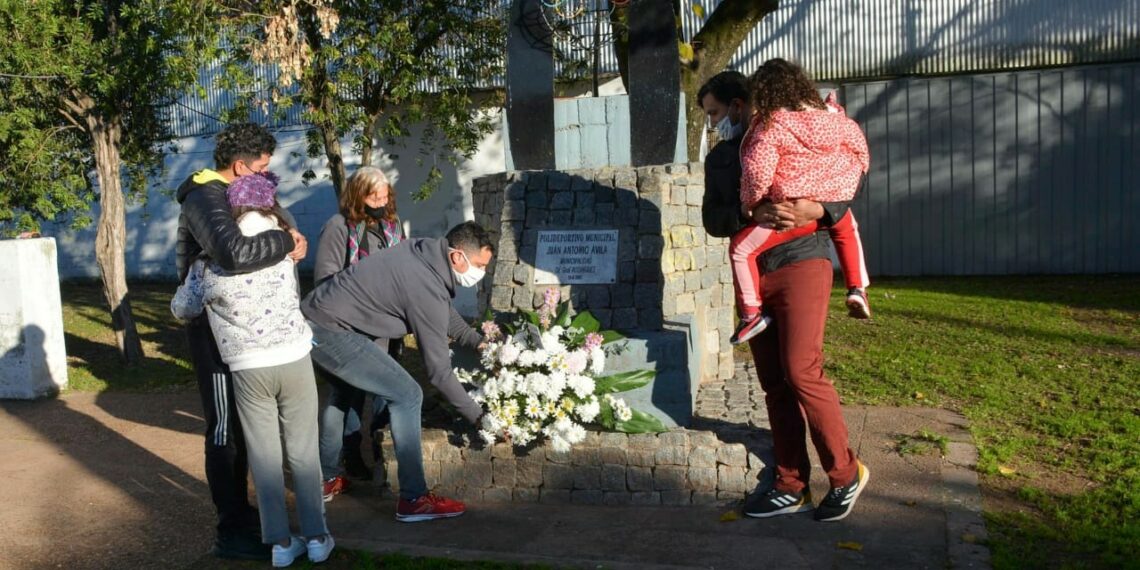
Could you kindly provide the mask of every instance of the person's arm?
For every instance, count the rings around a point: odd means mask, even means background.
[[[807,199],[796,199],[779,203],[762,202],[751,213],[758,224],[781,231],[803,226],[809,223],[817,221],[823,226],[831,226],[846,214],[850,206],[850,202],[817,202]]]
[[[483,412],[482,407],[471,398],[459,382],[452,369],[447,333],[450,319],[448,313],[449,300],[439,299],[438,302],[418,303],[408,311],[409,326],[421,352],[429,381],[443,396],[466,419],[474,425]]]
[[[340,215],[334,215],[322,228],[318,244],[314,267],[314,284],[319,285],[326,280],[343,269],[347,255],[347,226]]]
[[[448,336],[452,339],[459,345],[477,349],[483,342],[483,336],[469,325],[456,310],[452,304],[449,308],[449,317]]]
[[[279,230],[268,231],[252,236],[243,236],[223,193],[199,190],[190,193],[181,206],[191,233],[206,254],[226,272],[246,273],[273,265],[295,250],[294,238],[289,233]]]
[[[204,262],[199,259],[194,262],[189,271],[185,280],[178,287],[170,305],[172,314],[181,321],[188,321],[197,317],[203,312],[205,305],[203,285],[204,271]]]

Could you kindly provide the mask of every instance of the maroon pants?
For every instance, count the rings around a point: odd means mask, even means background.
[[[833,487],[847,485],[854,479],[857,467],[855,455],[849,447],[847,427],[841,411],[838,394],[830,380],[824,375],[822,345],[833,274],[831,262],[825,259],[812,259],[791,264],[766,275],[763,280],[764,303],[775,323],[749,342],[761,385],[766,394],[766,401],[774,443],[776,463],[776,488],[785,492],[799,493],[810,479],[810,461],[806,445],[806,435],[809,430],[822,465]]]

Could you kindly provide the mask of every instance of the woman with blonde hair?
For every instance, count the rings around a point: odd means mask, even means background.
[[[381,169],[371,166],[361,166],[349,177],[339,199],[339,212],[331,217],[322,228],[314,268],[314,284],[318,285],[367,256],[396,245],[405,239],[397,213],[395,192],[387,177]],[[321,412],[321,461],[324,483],[324,498],[326,502],[347,488],[348,482],[344,475],[366,480],[371,478],[371,472],[364,463],[360,449],[363,438],[360,432],[365,393],[328,375],[322,375],[332,388],[328,404]],[[398,357],[402,339],[374,339],[377,344],[387,349],[394,359]],[[373,430],[383,425],[383,402],[375,402],[372,424]],[[343,469],[340,463],[343,448]]]

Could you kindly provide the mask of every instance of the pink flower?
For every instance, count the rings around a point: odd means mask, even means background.
[[[549,307],[552,313],[560,300],[560,290],[556,288],[552,287],[547,289],[544,295],[544,307]]]
[[[492,321],[486,321],[481,324],[481,331],[486,341],[494,341],[502,337],[502,333],[497,324]]]
[[[604,339],[602,335],[596,332],[594,333],[590,333],[586,335],[584,343],[584,349],[589,350],[603,346]]]

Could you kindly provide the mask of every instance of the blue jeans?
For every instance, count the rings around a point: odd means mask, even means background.
[[[308,320],[314,336],[313,362],[327,373],[351,385],[380,397],[387,405],[390,412],[390,427],[397,463],[397,475],[400,497],[409,500],[417,499],[428,491],[423,468],[421,429],[422,390],[416,382],[387,352],[365,336],[349,331],[331,331]],[[322,464],[331,456],[334,466],[342,445],[344,412],[327,402],[322,407],[320,415],[320,445]]]

